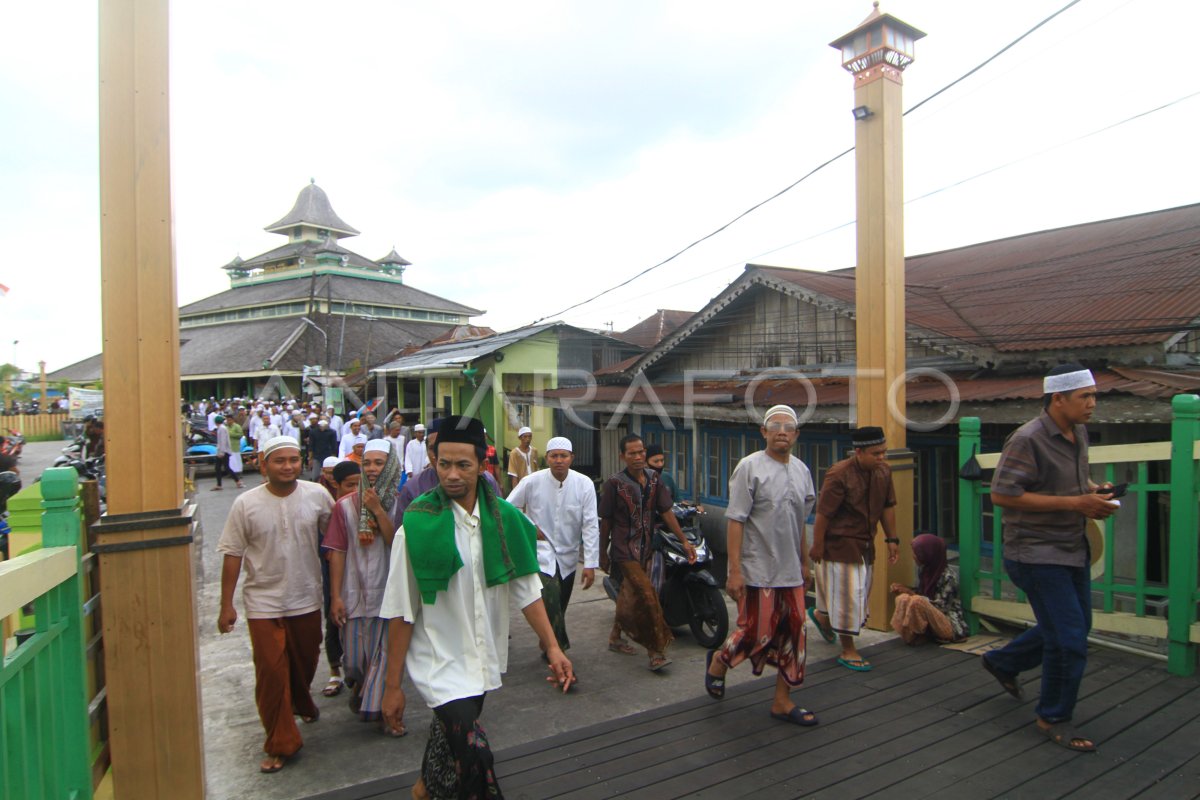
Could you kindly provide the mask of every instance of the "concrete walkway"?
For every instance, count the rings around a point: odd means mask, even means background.
[[[232,633],[221,637],[215,628],[220,596],[220,560],[216,544],[229,509],[238,492],[227,480],[224,491],[212,492],[213,481],[207,478],[196,481],[201,529],[196,545],[196,580],[208,797],[218,800],[252,797],[268,800],[301,797],[407,772],[419,767],[431,714],[406,680],[408,736],[397,740],[384,737],[374,724],[359,723],[346,706],[346,692],[333,699],[317,694],[329,675],[323,658],[313,689],[323,716],[316,724],[302,727],[306,745],[281,773],[264,776],[257,771],[264,736],[253,702],[254,681],[250,645],[242,618]],[[659,674],[648,672],[645,655],[623,656],[605,649],[614,609],[598,582],[588,592],[577,588],[568,611],[568,625],[573,647],[568,653],[580,677],[580,685],[564,697],[543,680],[547,673],[534,637],[519,612],[514,613],[509,667],[503,689],[488,696],[483,719],[494,749],[503,749],[703,695],[704,652],[683,629],[669,651],[674,663]],[[809,664],[837,656],[837,651],[814,634],[809,637]],[[747,664],[730,673],[731,687],[753,679]],[[817,711],[823,707],[816,692],[798,701]],[[890,637],[874,632],[863,635],[863,646]],[[257,475],[247,476],[249,488],[261,483]],[[729,602],[731,620],[736,618],[735,607]],[[240,595],[234,600],[242,617]]]

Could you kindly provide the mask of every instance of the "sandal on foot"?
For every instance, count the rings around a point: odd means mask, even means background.
[[[312,724],[318,721],[320,716],[319,709],[314,715],[308,716],[304,715],[300,715],[300,719],[306,724]]]
[[[843,657],[837,657],[837,663],[842,666],[853,671],[862,672],[870,671],[874,668],[869,662],[862,658],[851,659],[847,659]]]
[[[720,701],[724,696],[725,690],[725,679],[715,677],[708,671],[717,652],[716,650],[709,650],[706,655],[705,689],[709,696]]]
[[[807,727],[818,725],[818,719],[814,713],[805,709],[798,707],[793,707],[788,713],[782,713],[771,712],[770,716],[775,719],[797,725]]]
[[[381,729],[382,733],[386,736],[393,738],[397,738],[404,737],[407,733],[406,728],[402,726],[399,728],[391,728],[385,724]]]
[[[270,774],[278,772],[282,770],[287,760],[286,756],[269,756],[260,763],[260,772],[266,774]]]
[[[1038,729],[1054,743],[1066,749],[1076,752],[1096,752],[1097,748],[1092,740],[1072,728],[1068,722],[1054,724],[1047,728],[1037,725]]]
[[[985,654],[981,656],[981,661],[984,669],[992,675],[1006,692],[1013,697],[1019,700],[1024,700],[1023,690],[1015,676],[1001,671],[997,669],[990,663]]]
[[[663,654],[659,654],[650,658],[648,668],[655,673],[661,670],[673,662]]]
[[[636,649],[634,648],[624,640],[619,640],[615,641],[609,641],[608,646],[608,650],[625,655],[636,655]]]
[[[326,697],[333,697],[339,695],[344,685],[341,677],[331,676],[326,685],[322,690],[322,695]]]
[[[836,642],[836,637],[832,630],[824,628],[818,621],[815,613],[815,609],[810,607],[807,612],[810,619],[817,629],[819,634],[826,643],[832,644]]]

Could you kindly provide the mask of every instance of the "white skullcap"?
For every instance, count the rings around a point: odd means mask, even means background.
[[[339,462],[339,458],[335,456],[329,456],[324,459],[322,463],[322,469],[335,467]]]
[[[518,437],[528,434],[532,434],[531,428],[527,426],[524,426],[519,429],[518,433]]]
[[[426,431],[426,427],[421,423],[417,423],[413,428],[414,433],[417,432],[422,432]]]
[[[789,416],[793,423],[798,423],[798,417],[794,409],[787,405],[780,404],[773,406],[767,410],[763,418],[764,425],[772,416],[781,414]]]
[[[559,436],[551,438],[547,443],[545,448],[547,453],[556,450],[564,450],[568,452],[573,452],[572,442],[567,438]]]
[[[300,446],[298,440],[291,436],[281,435],[267,440],[262,449],[263,455],[268,458],[274,452],[281,449],[290,448],[298,450]]]
[[[372,452],[381,452],[386,454],[391,451],[391,444],[385,440],[381,439],[375,439],[367,442],[364,454]]]
[[[329,424],[329,420],[322,417],[318,419],[318,425],[328,427],[330,423]]]
[[[360,444],[367,444],[369,440],[365,434],[359,434],[352,438],[352,446]]]
[[[1091,371],[1086,369],[1073,372],[1049,376],[1045,376],[1043,383],[1043,394],[1061,393],[1073,391],[1077,389],[1095,386],[1095,380]]]

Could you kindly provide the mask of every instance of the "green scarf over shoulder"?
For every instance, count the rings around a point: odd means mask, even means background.
[[[412,501],[403,517],[404,535],[409,559],[423,602],[431,605],[435,603],[436,593],[447,589],[450,578],[465,564],[456,548],[453,502],[439,485]],[[490,587],[506,583],[516,577],[537,573],[539,569],[536,553],[536,528],[520,511],[504,500],[498,497],[486,481],[480,479],[477,491],[486,585]]]

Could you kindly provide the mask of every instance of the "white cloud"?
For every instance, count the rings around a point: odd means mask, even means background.
[[[871,10],[867,2],[683,2],[579,4],[547,1],[510,4],[383,2],[174,3],[172,9],[172,176],[179,299],[187,303],[228,287],[220,265],[273,247],[278,239],[260,229],[286,212],[309,177],[316,178],[344,219],[364,233],[344,243],[371,258],[394,246],[411,261],[414,285],[489,311],[480,321],[502,330],[559,310],[660,260],[786,185],[853,142],[852,84],[827,44]],[[99,350],[95,17],[39,4],[9,5],[0,14],[6,30],[25,30],[1,53],[0,212],[31,257],[6,259],[0,342],[19,339],[23,367],[43,357],[55,368]],[[1097,0],[1080,4],[906,120],[906,197],[916,197],[1196,90],[1188,49],[1160,46],[1167,32],[1200,29],[1200,6],[1186,0],[1150,4]],[[1198,163],[1189,142],[1200,118],[1199,98],[911,204],[906,211],[907,250],[914,254],[1054,226],[1194,202]],[[699,309],[751,260],[821,269],[853,265],[854,228],[818,235],[854,219],[853,159],[848,157],[661,270],[566,317],[578,325],[627,327],[660,307]],[[908,106],[972,67],[1055,8],[1037,0],[992,5],[894,0],[883,9],[929,32],[904,80]]]

